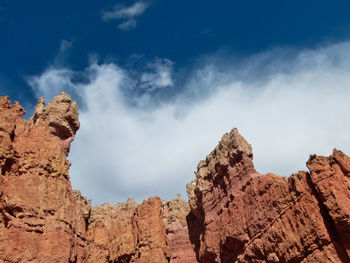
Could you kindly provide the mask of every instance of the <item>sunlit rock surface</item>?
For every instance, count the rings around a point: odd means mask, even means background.
[[[48,112],[47,117],[38,114],[34,121],[27,121],[21,118],[24,113],[22,107],[17,104],[11,105],[7,97],[0,98],[0,167],[1,171],[0,184],[0,262],[86,262],[86,225],[88,213],[85,213],[87,202],[84,198],[78,199],[72,189],[69,179],[68,171],[70,164],[66,159],[70,144],[65,141],[72,140],[79,126],[78,117],[78,111],[75,104],[71,102],[67,94],[61,93],[46,108],[42,108],[40,100],[37,109],[41,106],[41,111]],[[68,137],[60,137],[62,126],[71,127]],[[66,116],[70,116],[61,127],[54,125],[55,132],[49,124],[59,122],[67,117]],[[60,108],[56,110],[56,106]]]
[[[91,203],[77,191],[71,189],[68,171],[70,164],[66,158],[79,125],[77,104],[65,93],[61,93],[46,106],[43,98],[39,99],[34,115],[27,121],[22,118],[25,110],[17,103],[11,105],[8,97],[0,97],[0,262],[121,263],[154,263],[277,262],[302,263],[313,262],[350,262],[350,158],[336,149],[330,157],[311,155],[307,163],[308,171],[301,171],[286,178],[271,174],[261,175],[254,169],[252,147],[235,129],[223,136],[217,147],[199,164],[193,181],[187,185],[189,203],[179,197],[164,202],[157,197],[152,197],[139,204],[131,199],[113,205],[107,204],[91,207]]]
[[[310,173],[302,171],[286,178],[272,174],[260,175],[255,171],[252,161],[252,151],[250,146],[239,134],[234,128],[229,134],[225,134],[213,152],[209,154],[205,160],[199,163],[195,180],[187,186],[191,209],[195,217],[196,225],[201,226],[194,229],[189,228],[190,234],[196,237],[196,252],[200,262],[349,262],[349,222],[350,214],[349,183],[350,159],[340,151],[335,150],[329,158],[323,157],[311,156],[307,163]]]

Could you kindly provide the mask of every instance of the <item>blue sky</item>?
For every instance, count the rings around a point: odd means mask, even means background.
[[[223,134],[236,126],[253,145],[257,169],[263,173],[270,171],[285,175],[305,168],[304,164],[309,153],[329,154],[334,146],[350,153],[349,137],[350,127],[342,120],[348,116],[349,83],[350,31],[350,3],[346,1],[252,1],[186,1],[182,0],[134,1],[51,1],[32,1],[0,0],[0,95],[10,95],[11,101],[18,100],[31,115],[38,96],[45,96],[48,100],[61,91],[69,92],[80,105],[82,125],[70,154],[72,184],[97,203],[122,201],[131,196],[139,200],[155,194],[168,199],[179,193],[185,194],[185,184],[191,180],[197,163],[212,149]]]
[[[114,6],[119,5],[132,6],[132,1],[17,1],[1,0],[0,27],[2,34],[0,44],[1,59],[0,70],[3,79],[13,90],[11,95],[16,99],[24,100],[27,96],[34,100],[34,96],[22,76],[35,74],[43,70],[54,61],[63,40],[71,42],[71,47],[64,61],[72,69],[84,69],[89,63],[89,57],[93,55],[98,57],[100,61],[115,61],[121,65],[127,65],[132,57],[138,56],[147,61],[156,58],[167,58],[175,62],[175,69],[180,70],[191,65],[201,56],[217,52],[228,52],[232,55],[242,57],[276,47],[313,47],[325,42],[346,39],[349,35],[350,18],[348,12],[350,5],[348,1],[339,1],[335,4],[329,1],[258,1],[254,0],[240,1],[223,1],[219,3],[211,1],[176,1],[166,0],[145,2],[148,6],[142,14],[135,18],[137,25],[131,30],[121,30],[117,27],[122,23],[124,19],[111,19],[105,22],[102,18],[103,12],[112,11]]]

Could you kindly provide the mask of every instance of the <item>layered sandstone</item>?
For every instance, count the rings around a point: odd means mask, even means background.
[[[153,262],[156,263],[167,263],[170,257],[170,249],[168,239],[166,235],[164,223],[162,217],[161,200],[157,197],[152,197],[145,201],[139,205],[131,199],[123,203],[118,203],[114,206],[106,204],[92,208],[88,231],[88,252],[89,256],[87,262],[96,263],[102,263],[115,262],[122,263],[126,262],[141,263]]]
[[[39,99],[39,105],[32,121],[28,122],[21,118],[25,112],[18,102],[11,106],[7,96],[0,98],[0,168],[1,172],[0,183],[0,262],[84,262],[86,257],[86,216],[79,207],[88,204],[84,198],[78,200],[76,194],[72,190],[69,179],[68,170],[70,164],[66,159],[70,144],[79,126],[77,105],[72,102],[67,94],[62,93],[58,96],[47,106],[43,106],[43,99]]]
[[[171,249],[171,256],[170,263],[190,263],[197,262],[193,244],[191,242],[189,234],[188,223],[191,220],[189,204],[183,200],[179,194],[178,197],[170,200],[171,201],[163,201],[162,210],[163,208],[163,219],[165,226],[166,233],[169,240],[169,245]]]
[[[207,156],[206,160],[200,162],[196,174],[196,179],[187,186],[191,209],[199,226],[197,229],[189,229],[192,235],[196,236],[196,251],[200,262],[349,262],[349,211],[350,207],[349,190],[349,183],[350,159],[342,153],[335,150],[330,158],[311,156],[308,165],[310,172],[300,172],[288,178],[277,176],[273,174],[260,175],[255,171],[252,161],[252,153],[250,145],[240,136],[237,130],[233,129],[230,134],[226,134],[212,153]]]
[[[70,164],[66,158],[79,125],[77,104],[65,93],[61,93],[46,106],[43,98],[39,99],[34,115],[27,121],[22,118],[25,110],[17,103],[11,105],[7,96],[0,98],[0,263],[4,262],[121,263],[173,263],[284,262],[292,263],[323,262],[350,262],[350,158],[336,149],[330,157],[312,155],[307,163],[308,171],[301,171],[286,178],[271,174],[261,175],[254,169],[252,147],[235,129],[224,135],[216,148],[198,165],[195,180],[186,186],[190,202],[183,201],[180,196],[165,202],[153,196],[139,205],[131,199],[126,202],[113,205],[105,204],[93,207],[80,193],[71,189],[68,171]]]
[[[124,262],[129,262],[136,252],[135,243],[133,233],[132,218],[134,214],[137,204],[134,200],[130,199],[126,202],[117,204],[113,206],[109,204],[105,204],[91,208],[91,215],[89,219],[89,223],[87,235],[88,237],[88,258],[87,262],[92,263]]]

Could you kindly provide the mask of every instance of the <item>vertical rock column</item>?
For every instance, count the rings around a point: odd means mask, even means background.
[[[177,198],[172,199],[169,201],[163,201],[162,209],[163,211],[163,219],[167,236],[169,240],[169,244],[171,251],[171,256],[170,263],[193,263],[197,262],[193,244],[191,243],[187,221],[191,220],[189,203],[182,200],[179,195]]]
[[[151,262],[156,263],[169,263],[171,255],[168,238],[167,239],[162,213],[162,203],[159,197],[151,197],[136,208],[135,213],[132,219],[133,231],[136,247],[136,253],[131,262],[143,263],[147,263]]]
[[[0,98],[0,234],[0,262],[68,262],[84,262],[86,255],[86,224],[88,213],[82,211],[89,210],[89,205],[84,198],[77,198],[71,187],[68,172],[70,164],[66,159],[70,145],[79,126],[77,106],[66,93],[62,93],[56,97],[45,107],[43,98],[39,99],[34,115],[28,122],[21,118],[24,113],[23,109],[16,103],[11,106],[7,97]]]

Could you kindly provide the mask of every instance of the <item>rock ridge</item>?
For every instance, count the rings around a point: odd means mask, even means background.
[[[114,263],[173,263],[284,262],[294,263],[323,262],[350,262],[350,158],[336,148],[329,157],[311,155],[307,163],[308,171],[300,171],[287,178],[270,173],[262,175],[254,169],[252,147],[235,129],[224,135],[212,152],[203,160],[199,162],[194,180],[186,186],[189,202],[182,200],[180,196],[165,202],[158,197],[151,197],[140,204],[131,199],[114,205],[106,204],[92,207],[91,202],[71,187],[68,171],[70,164],[67,160],[71,143],[80,125],[78,107],[66,93],[61,93],[45,106],[45,98],[39,98],[34,114],[28,121],[21,119],[25,112],[17,102],[11,105],[8,97],[0,97],[0,262],[11,262]]]

